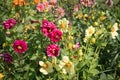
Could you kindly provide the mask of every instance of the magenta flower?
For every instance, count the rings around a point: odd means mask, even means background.
[[[43,12],[45,8],[44,4],[40,3],[38,4],[37,4],[36,8],[38,12]]]
[[[80,47],[80,43],[78,41],[75,46],[76,50],[77,49]]]
[[[78,42],[74,45],[73,50],[75,49],[78,49],[80,47],[80,43]]]
[[[56,30],[56,25],[52,22],[46,21],[48,20],[44,20],[43,19],[42,24],[41,30],[46,37],[48,37],[49,33],[51,33],[55,28]]]
[[[62,31],[58,30],[60,29],[55,29],[47,36],[50,38],[51,42],[57,42],[61,40],[62,38]]]
[[[12,56],[8,53],[2,53],[1,55],[0,53],[0,57],[3,57],[4,58],[4,62],[11,63],[13,62]]]
[[[3,22],[3,25],[5,29],[9,29],[13,27],[17,22],[15,19],[11,18]]]
[[[59,46],[56,44],[51,44],[47,46],[46,50],[47,52],[47,56],[52,57],[54,57],[59,56],[60,50]]]
[[[17,53],[23,53],[27,50],[28,46],[27,48],[27,43],[25,41],[21,40],[16,40],[13,44],[14,51]]]

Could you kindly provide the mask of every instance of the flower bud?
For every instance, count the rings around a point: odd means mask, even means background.
[[[69,35],[71,36],[68,36],[68,40],[71,40],[69,41],[73,40],[73,36]]]
[[[99,23],[98,22],[94,22],[94,26],[98,27],[99,25]]]
[[[78,51],[78,55],[81,56],[83,55],[82,49],[79,49]]]
[[[92,38],[91,41],[92,44],[95,44],[96,40],[95,38]]]

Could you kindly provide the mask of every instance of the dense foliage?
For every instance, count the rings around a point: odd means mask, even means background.
[[[0,80],[57,80],[120,80],[120,0],[74,0],[17,0],[1,0],[0,3],[0,61]]]

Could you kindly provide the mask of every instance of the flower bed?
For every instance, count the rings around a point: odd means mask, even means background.
[[[2,0],[0,3],[0,13],[1,11],[0,18],[1,16],[0,25],[0,79],[7,80],[44,80],[42,79],[49,80],[119,80],[120,78],[120,38],[120,18],[119,14],[120,14],[119,8],[120,0],[109,0],[105,1],[93,0],[62,0],[56,1],[58,0],[7,0],[9,1]]]

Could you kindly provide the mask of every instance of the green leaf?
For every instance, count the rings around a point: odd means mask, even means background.
[[[100,79],[98,80],[107,80],[107,77],[105,73],[103,73],[100,75]]]

